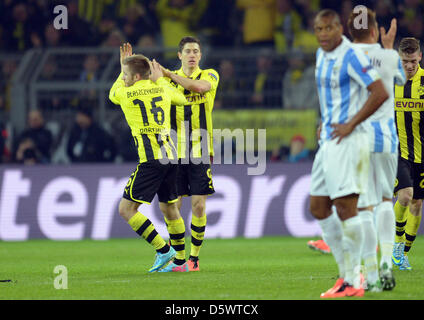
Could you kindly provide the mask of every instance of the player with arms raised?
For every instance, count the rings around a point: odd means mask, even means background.
[[[141,236],[155,248],[157,252],[154,263],[148,272],[162,271],[166,264],[176,256],[185,256],[184,247],[184,237],[179,236],[185,233],[185,228],[177,204],[176,176],[177,167],[168,160],[176,158],[176,150],[170,138],[170,111],[171,103],[183,104],[187,103],[184,95],[171,87],[163,77],[162,69],[155,61],[151,62],[142,55],[133,55],[131,45],[125,43],[120,51],[121,73],[109,92],[109,99],[115,104],[120,105],[130,128],[138,151],[139,163],[129,179],[119,206],[119,213],[137,234]],[[150,204],[156,194],[158,195],[160,208],[167,220],[172,222],[167,226],[170,236],[178,237],[182,249],[178,252],[167,244],[162,237],[158,234],[150,220],[138,210],[140,204],[145,203]],[[175,267],[179,271],[188,271],[187,262]]]
[[[206,223],[206,198],[215,192],[213,185],[210,161],[210,157],[214,155],[213,142],[212,110],[219,81],[219,74],[213,69],[200,69],[199,65],[202,55],[200,41],[193,37],[184,37],[179,44],[178,56],[182,65],[180,69],[172,72],[163,68],[164,74],[177,89],[186,96],[189,103],[173,105],[171,111],[171,127],[177,134],[176,139],[179,162],[177,179],[179,200],[179,208],[181,208],[182,196],[191,196],[192,217],[191,224],[191,250],[188,262],[190,271],[199,271],[199,254],[204,238]]]

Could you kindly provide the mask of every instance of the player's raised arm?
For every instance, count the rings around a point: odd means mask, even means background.
[[[211,89],[211,85],[208,81],[200,79],[199,80],[186,78],[176,74],[164,68],[163,67],[164,76],[169,78],[173,81],[179,84],[186,89],[193,92],[199,93],[203,93],[207,92]]]
[[[160,85],[164,88],[166,94],[171,100],[172,104],[179,105],[184,105],[188,103],[188,102],[183,93],[177,90],[169,84],[169,82],[163,78],[164,74],[163,73],[163,67],[161,67],[159,63],[158,64],[154,58],[153,60],[150,64],[151,68],[151,74],[150,79],[154,82]]]
[[[119,88],[124,87],[125,83],[123,79],[123,62],[125,58],[133,55],[132,50],[132,45],[128,43],[124,43],[123,46],[120,46],[120,58],[121,72],[110,90],[109,95],[109,99],[115,104],[119,104]]]
[[[121,72],[123,72],[123,67],[125,58],[129,57],[133,55],[132,48],[131,44],[129,43],[124,43],[123,46],[120,46],[120,58]]]
[[[382,44],[385,49],[393,49],[393,47],[396,35],[397,29],[397,21],[394,17],[391,21],[391,25],[387,33],[386,32],[384,28],[385,27],[380,27],[381,40]]]

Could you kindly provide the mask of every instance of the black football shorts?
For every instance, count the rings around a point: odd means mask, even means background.
[[[168,203],[176,202],[178,199],[176,183],[177,169],[177,164],[162,164],[157,160],[150,160],[150,161],[139,163],[129,179],[124,191],[123,197],[128,200],[140,203],[148,203],[150,204],[156,194],[158,195],[159,202]]]
[[[419,163],[415,163],[406,159],[399,157],[398,165],[397,176],[395,183],[394,193],[396,194],[400,190],[409,187],[413,187],[413,199],[424,199],[424,164]]]
[[[178,196],[206,195],[212,195],[215,191],[213,186],[211,169],[211,165],[205,163],[195,164],[190,162],[186,164],[181,162],[181,159],[178,166],[177,175],[177,190]]]

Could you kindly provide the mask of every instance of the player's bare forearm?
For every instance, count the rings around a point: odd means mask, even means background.
[[[320,138],[322,127],[322,122],[320,119],[320,122],[318,126],[316,134],[317,136],[317,140],[321,139]]]
[[[368,98],[363,107],[359,111],[352,119],[352,124],[356,127],[360,123],[367,119],[370,116],[389,98],[389,94],[387,92],[381,79],[370,84],[367,89],[369,90],[370,94]]]
[[[367,100],[362,108],[358,112],[350,121],[344,124],[332,124],[333,129],[332,136],[333,139],[338,138],[338,143],[345,137],[349,135],[355,128],[358,125],[364,121],[376,111],[389,97],[388,93],[384,87],[382,80],[381,79],[376,81],[369,85],[367,89],[369,90],[370,94]]]
[[[369,89],[370,94],[367,100],[364,105],[359,111],[351,120],[350,122],[354,129],[358,124],[359,124],[365,120],[375,112],[389,97],[388,93],[384,87],[382,80],[381,79],[374,82],[368,86],[368,91]]]
[[[168,72],[165,76],[169,77],[171,80],[177,83],[186,89],[197,93],[203,93],[209,91],[211,88],[211,84],[208,82],[204,80],[196,80],[183,77],[171,72]]]

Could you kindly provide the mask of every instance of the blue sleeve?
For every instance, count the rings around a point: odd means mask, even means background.
[[[348,74],[357,82],[363,87],[368,87],[372,83],[381,78],[380,77],[377,71],[373,67],[368,57],[363,53],[352,49],[348,54],[350,53],[348,69]]]

